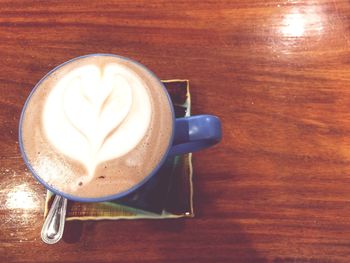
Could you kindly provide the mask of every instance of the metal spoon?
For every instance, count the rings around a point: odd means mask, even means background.
[[[65,221],[67,205],[67,199],[61,196],[57,195],[56,195],[54,199],[53,203],[43,225],[41,233],[41,237],[44,242],[48,244],[54,244],[58,242],[62,237],[63,234]]]

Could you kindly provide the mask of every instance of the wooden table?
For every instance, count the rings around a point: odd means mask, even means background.
[[[0,211],[0,262],[120,262],[124,261],[175,262],[350,262],[350,2],[345,0],[275,1],[234,0],[228,1],[22,1],[0,1]],[[40,231],[43,221],[44,189],[29,173],[21,159],[18,144],[18,123],[21,109],[26,98],[37,81],[53,67],[76,56],[97,52],[118,54],[138,60],[154,71],[161,79],[188,78],[191,84],[193,100],[193,112],[215,114],[223,120],[223,142],[211,149],[194,154],[195,219],[85,222],[81,225],[70,225],[70,233],[80,232],[79,238],[49,246],[40,241]]]

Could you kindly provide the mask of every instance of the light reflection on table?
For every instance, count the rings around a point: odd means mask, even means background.
[[[294,8],[289,12],[284,15],[280,31],[284,37],[301,37],[307,35],[314,35],[321,34],[323,29],[323,24],[322,17],[320,11],[313,6],[309,6],[303,10],[299,10],[298,8]]]
[[[34,191],[25,184],[21,184],[17,186],[16,186],[7,193],[6,203],[5,204],[6,208],[11,209],[15,209],[32,210],[37,208],[39,203],[38,197]]]
[[[0,193],[0,198],[2,202],[0,205],[0,218],[3,225],[1,229],[8,237],[19,242],[23,242],[38,239],[38,232],[43,222],[41,219],[45,197],[45,190],[32,176],[25,168],[22,174],[8,168],[4,169],[0,170],[0,174],[2,177]],[[18,164],[22,166],[22,159],[18,158]],[[35,234],[31,228],[32,228],[37,229]]]

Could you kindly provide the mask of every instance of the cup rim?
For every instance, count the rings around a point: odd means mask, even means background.
[[[19,138],[19,146],[22,158],[30,171],[35,178],[37,180],[48,190],[56,194],[66,198],[73,201],[84,202],[101,202],[113,200],[123,197],[133,192],[138,189],[151,179],[155,175],[159,169],[164,163],[168,156],[173,142],[174,137],[175,119],[175,114],[172,102],[169,94],[164,85],[158,77],[149,69],[144,65],[137,61],[123,56],[113,54],[105,53],[94,53],[76,57],[62,63],[51,70],[47,74],[39,80],[31,91],[26,100],[22,109],[20,117],[18,130]],[[22,127],[24,115],[28,104],[31,98],[42,82],[50,76],[54,72],[65,65],[77,60],[92,56],[107,56],[116,57],[127,61],[135,64],[141,67],[155,79],[159,82],[160,86],[165,94],[168,101],[171,113],[172,119],[172,123],[171,134],[167,148],[164,154],[159,162],[148,175],[144,177],[141,181],[130,188],[124,191],[115,194],[99,197],[82,197],[68,194],[57,189],[50,185],[38,175],[33,167],[32,167],[24,149],[22,137]]]

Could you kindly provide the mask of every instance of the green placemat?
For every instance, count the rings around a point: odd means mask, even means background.
[[[158,219],[169,218],[194,217],[193,209],[192,160],[192,154],[187,154],[172,158],[167,160],[166,165],[160,170],[161,176],[166,179],[154,185],[152,191],[143,193],[141,199],[139,195],[134,195],[127,200],[122,201],[118,200],[109,202],[91,203],[68,201],[66,220],[101,220],[108,219],[112,220],[119,219],[136,219],[143,218]],[[190,116],[191,108],[191,100],[188,80],[164,80],[162,81],[167,89],[174,105],[175,113],[176,117]],[[54,195],[51,191],[47,191],[44,216],[46,216],[52,204]],[[161,212],[155,212],[154,206]],[[160,193],[160,195],[154,195],[154,193]]]

